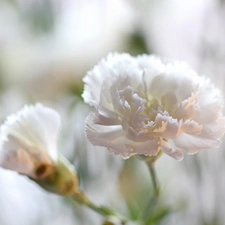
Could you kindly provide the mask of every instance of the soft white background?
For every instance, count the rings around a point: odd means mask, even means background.
[[[16,111],[26,104],[40,102],[56,109],[62,117],[62,130],[59,142],[60,151],[76,166],[81,178],[81,186],[93,200],[100,204],[111,205],[123,212],[127,212],[126,206],[119,190],[119,175],[123,167],[123,160],[118,157],[111,156],[105,148],[91,147],[84,135],[84,119],[91,109],[84,105],[79,97],[75,97],[76,90],[82,89],[82,78],[88,70],[110,51],[131,51],[135,46],[129,44],[131,39],[137,32],[141,33],[143,40],[147,47],[144,52],[158,54],[175,59],[185,60],[199,73],[210,77],[215,84],[224,92],[225,76],[225,2],[221,0],[122,0],[74,0],[49,1],[39,0],[21,0],[7,1],[1,0],[0,5],[0,119],[2,123],[7,115]],[[223,225],[225,221],[224,209],[225,205],[225,157],[223,144],[219,149],[203,151],[194,156],[187,156],[183,161],[177,162],[164,154],[156,164],[157,173],[162,187],[162,202],[171,206],[177,211],[172,213],[161,222],[162,225],[178,224],[187,225]],[[28,225],[91,224],[100,224],[101,217],[90,211],[78,206],[74,210],[68,201],[59,197],[45,192],[28,179],[13,172],[0,169],[0,225],[12,225],[19,224]],[[137,175],[138,181],[144,185],[151,185],[147,169],[141,162],[134,162],[134,169],[129,172]],[[39,15],[34,21],[34,15]]]

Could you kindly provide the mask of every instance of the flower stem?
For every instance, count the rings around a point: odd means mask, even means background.
[[[153,185],[154,192],[154,196],[158,196],[157,197],[159,196],[159,190],[160,192],[159,187],[157,180],[156,172],[155,170],[154,163],[150,163],[152,164],[148,164],[148,166],[150,173]]]
[[[97,213],[103,216],[104,217],[108,218],[112,218],[122,225],[126,225],[128,219],[123,216],[116,213],[110,209],[105,207],[99,206],[90,201],[84,193],[80,191],[75,191],[73,195],[71,196],[72,200],[74,200],[78,203],[83,205],[91,209]]]
[[[154,163],[155,165],[155,160],[146,160],[147,165],[151,176],[153,187],[153,195],[150,200],[148,204],[144,215],[144,219],[146,222],[147,225],[149,220],[150,222],[153,213],[158,201],[160,194],[160,186],[159,186],[155,170]]]

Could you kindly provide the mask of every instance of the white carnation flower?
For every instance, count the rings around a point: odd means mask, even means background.
[[[4,124],[0,127],[0,166],[7,169],[13,170],[30,177],[34,179],[43,179],[50,174],[54,170],[58,160],[57,140],[61,122],[58,113],[52,109],[45,107],[40,104],[36,104],[35,106],[26,106],[16,114],[9,116]]]
[[[142,154],[148,156],[156,156],[160,150],[179,161],[183,158],[183,149],[189,154],[194,154],[203,149],[217,148],[220,144],[220,139],[223,135],[225,131],[225,117],[222,116],[221,111],[223,105],[220,91],[211,84],[210,80],[199,76],[183,62],[173,62],[151,55],[142,55],[137,57],[133,57],[128,54],[110,54],[89,72],[84,78],[85,86],[83,96],[85,102],[95,107],[97,111],[88,115],[86,122],[86,135],[92,144],[107,147],[109,151],[126,158],[136,154]]]

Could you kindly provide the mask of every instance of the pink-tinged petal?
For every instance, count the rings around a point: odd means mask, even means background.
[[[172,106],[169,112],[173,118],[177,118],[179,120],[183,119],[184,120],[192,119],[195,115],[197,110],[198,110],[199,106],[200,105],[196,104],[196,96],[192,93],[191,97],[182,101],[180,105],[178,107],[176,106]]]
[[[147,156],[156,156],[160,150],[160,146],[159,141],[155,140],[143,142],[137,142],[131,141],[126,139],[127,143],[128,144],[125,144],[126,151],[125,156],[121,155],[124,159],[130,158],[132,156],[137,154],[141,154]],[[119,148],[109,148],[109,150],[113,152],[115,154],[117,154],[116,151],[120,152]]]
[[[0,163],[1,167],[15,171],[33,178],[37,178],[36,171],[36,170],[40,165],[44,165],[49,168],[54,166],[51,158],[44,152],[39,149],[38,149],[33,146],[29,146],[25,143],[19,138],[9,135],[8,137],[8,141],[3,145],[3,149],[1,149],[0,159]]]
[[[183,159],[184,156],[182,150],[176,149],[175,146],[171,147],[171,142],[169,145],[169,143],[162,140],[161,143],[161,150],[166,154],[179,161]]]
[[[130,126],[127,130],[126,137],[131,140],[135,142],[145,142],[149,140],[153,140],[154,138],[153,136],[151,137],[148,136],[144,130],[137,131],[135,130],[131,127]]]
[[[152,141],[138,142],[133,141],[126,138],[126,132],[122,130],[122,126],[104,126],[98,125],[93,123],[94,115],[94,113],[90,113],[86,120],[86,133],[87,137],[93,145],[103,146],[108,148],[110,152],[112,152],[116,155],[120,155],[125,159],[126,159],[136,154],[142,154],[150,156],[156,156],[159,151],[159,142],[155,140]]]
[[[172,117],[168,116],[164,116],[160,114],[157,114],[155,122],[155,124],[153,127],[153,129],[154,135],[162,137],[167,139],[170,138],[174,138],[178,136],[181,132],[181,127],[182,123],[180,120],[178,123],[177,119],[173,119]]]
[[[182,123],[182,133],[184,132],[189,134],[196,135],[200,134],[202,131],[202,125],[200,125],[196,122],[193,120],[186,120],[186,121]]]
[[[178,120],[166,115],[157,114],[156,119],[155,125],[153,126],[154,130],[153,128],[154,135],[164,137],[162,138],[171,139],[176,138],[184,132],[194,134],[199,134],[202,130],[202,126],[197,123],[194,121],[186,120],[188,121],[183,122],[183,120],[178,121]]]
[[[195,154],[199,151],[205,149],[210,149],[220,147],[218,146],[222,143],[221,142],[220,140],[210,139],[205,138],[200,136],[201,135],[192,135],[185,133],[183,133],[183,134],[174,139],[173,140],[173,141],[177,147],[182,149],[189,153],[190,155]]]

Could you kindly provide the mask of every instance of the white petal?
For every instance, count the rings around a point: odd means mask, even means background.
[[[186,99],[191,96],[191,94],[196,92],[198,88],[198,86],[199,78],[195,72],[188,67],[185,63],[179,62],[175,62],[173,63],[169,63],[165,64],[165,72],[155,77],[154,78],[151,83],[149,89],[154,98],[159,99],[166,94],[171,92],[176,94],[178,101],[182,101]]]
[[[194,119],[200,123],[203,124],[209,123],[215,120],[219,117],[224,104],[224,100],[222,97],[220,90],[215,87],[209,79],[202,79],[202,82],[198,85],[200,85],[197,95],[197,99],[199,106],[197,113],[193,119]]]
[[[225,131],[225,117],[219,117],[216,121],[212,121],[209,123],[204,125],[201,135],[203,137],[207,139],[208,138],[214,139],[218,139],[222,137],[224,135]]]
[[[138,68],[142,71],[143,81],[144,85],[146,86],[146,90],[147,92],[151,92],[151,89],[148,90],[152,81],[154,78],[155,77],[161,74],[165,71],[165,66],[162,62],[161,58],[154,55],[140,55],[138,56],[137,56],[136,60],[138,64]]]
[[[107,109],[108,108],[103,108],[101,105],[98,109],[97,113],[95,115],[94,121],[96,124],[103,125],[117,125],[121,124],[121,120],[119,118],[118,114],[112,111]]]
[[[104,86],[102,86],[103,82],[107,81],[107,78],[111,79],[119,75],[121,75],[126,74],[127,70],[132,71],[129,67],[136,68],[132,65],[136,64],[133,58],[128,54],[109,53],[106,59],[101,60],[97,66],[95,66],[93,70],[89,71],[87,75],[83,78],[84,84],[85,82],[84,91],[81,97],[83,97],[85,102],[93,106],[97,107],[98,104],[100,100],[100,94]]]

